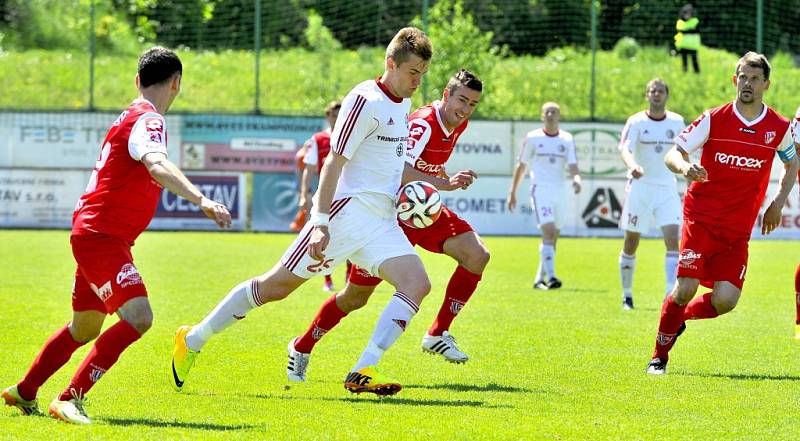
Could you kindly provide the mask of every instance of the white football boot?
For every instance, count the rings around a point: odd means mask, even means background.
[[[442,355],[446,361],[453,363],[464,363],[469,360],[469,357],[459,349],[453,336],[448,331],[444,331],[441,336],[432,336],[427,334],[423,337],[421,346],[424,351],[429,353]]]
[[[287,375],[288,380],[292,382],[302,382],[306,381],[306,372],[311,353],[302,353],[294,349],[294,343],[296,339],[292,339],[289,343],[287,349],[288,354]]]

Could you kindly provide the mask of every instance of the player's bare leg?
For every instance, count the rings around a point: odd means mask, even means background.
[[[96,311],[75,311],[71,322],[54,333],[46,342],[26,374],[20,382],[5,389],[2,394],[6,405],[19,408],[25,415],[39,414],[37,395],[39,388],[56,372],[68,362],[75,350],[98,337],[107,314]]]
[[[630,310],[634,309],[633,302],[633,293],[632,289],[633,283],[633,279],[635,271],[636,259],[635,255],[640,242],[640,233],[633,231],[625,230],[624,237],[623,249],[620,255],[619,260],[620,277],[622,286],[622,301],[623,309]]]
[[[556,289],[561,287],[562,283],[556,276],[555,271],[555,244],[560,232],[553,222],[547,222],[540,227],[542,240],[540,247],[540,261],[546,273],[544,284],[547,289]],[[537,285],[538,280],[534,282],[534,288],[539,288]]]
[[[314,319],[306,331],[302,336],[292,339],[287,346],[288,357],[287,374],[288,381],[305,381],[307,369],[311,353],[315,345],[349,313],[366,305],[376,287],[359,285],[348,281],[344,289],[330,297],[323,303]]]
[[[449,282],[446,290],[445,297],[435,320],[422,340],[422,349],[427,352],[442,355],[448,362],[463,363],[470,358],[458,348],[455,339],[449,331],[450,325],[474,293],[490,258],[489,252],[480,238],[475,232],[469,231],[450,238],[445,241],[442,248],[445,254],[455,259],[459,264]]]
[[[679,235],[680,229],[679,225],[666,225],[661,228],[666,251],[664,263],[666,287],[665,292],[665,296],[670,294],[673,290],[677,279],[677,269],[679,254]]]
[[[431,285],[420,258],[415,254],[389,258],[381,264],[379,270],[380,277],[393,285],[396,291],[389,303],[381,314],[368,344],[358,361],[345,380],[345,388],[355,393],[370,392],[380,395],[394,395],[403,387],[396,381],[378,374],[374,367],[388,348],[394,344],[418,310],[422,300],[430,291]]]
[[[657,375],[666,373],[666,366],[669,356],[669,352],[685,327],[685,309],[696,293],[700,282],[697,278],[678,277],[676,285],[671,295],[667,297],[663,303],[654,353],[646,371],[648,373]]]
[[[212,336],[221,332],[237,321],[244,319],[249,311],[267,303],[283,299],[299,287],[307,280],[294,274],[278,262],[274,267],[264,274],[242,282],[234,287],[222,301],[197,325],[180,327],[176,333],[170,376],[172,386],[177,392],[181,390],[197,355]]]

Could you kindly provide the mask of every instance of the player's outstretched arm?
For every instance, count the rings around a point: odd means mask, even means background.
[[[770,233],[781,224],[781,214],[782,208],[785,204],[794,185],[800,164],[796,155],[789,161],[784,163],[784,169],[781,176],[779,189],[777,194],[764,213],[762,221],[761,233],[766,235]]]
[[[186,177],[163,153],[157,152],[152,152],[144,155],[141,160],[154,180],[170,191],[182,197],[192,203],[200,207],[206,216],[213,220],[220,228],[226,228],[231,226],[231,216],[228,210],[224,205],[207,198]]]
[[[314,197],[313,207],[309,221],[314,227],[309,241],[308,248],[309,255],[316,260],[320,260],[324,259],[324,251],[328,244],[330,239],[328,228],[330,213],[330,209],[342,169],[347,162],[347,158],[331,150],[323,165],[320,174],[320,180],[318,189]]]
[[[512,181],[507,199],[507,206],[509,211],[513,212],[516,206],[516,192],[522,177],[528,168],[525,163],[519,162],[516,167],[513,176]]]
[[[688,153],[675,146],[665,155],[665,164],[673,173],[680,174],[690,181],[705,182],[708,177],[707,172],[701,165],[692,163],[690,162]]]
[[[407,162],[404,167],[402,182],[403,185],[412,181],[422,181],[427,182],[435,186],[438,190],[445,191],[450,191],[458,189],[467,189],[477,178],[477,174],[472,170],[463,170],[450,177],[435,176],[419,171]]]

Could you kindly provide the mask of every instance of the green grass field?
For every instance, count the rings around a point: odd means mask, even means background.
[[[13,439],[320,439],[473,439],[797,439],[800,435],[796,417],[800,393],[799,341],[792,339],[794,308],[792,280],[798,254],[797,243],[753,241],[745,293],[736,311],[715,320],[691,323],[672,354],[669,375],[654,378],[643,373],[652,349],[663,290],[663,246],[657,240],[643,241],[637,266],[635,312],[621,311],[616,260],[622,240],[564,239],[559,242],[558,271],[566,286],[559,291],[535,292],[530,289],[538,238],[486,238],[493,257],[477,292],[451,329],[471,359],[466,365],[451,365],[420,351],[419,342],[437,311],[454,264],[447,258],[422,252],[434,288],[405,334],[383,359],[381,370],[401,380],[406,388],[395,397],[352,396],[341,387],[343,378],[358,357],[391,290],[381,285],[370,305],[346,318],[317,348],[311,360],[308,383],[285,387],[286,342],[304,329],[327,294],[320,290],[321,280],[314,280],[284,301],[262,307],[207,345],[182,393],[174,393],[166,382],[174,330],[181,324],[199,321],[235,283],[262,272],[278,259],[293,235],[145,232],[134,249],[138,267],[147,283],[156,317],[154,328],[132,347],[92,391],[87,409],[96,424],[89,427],[72,427],[46,417],[23,417],[11,408],[0,408],[0,438]],[[74,269],[66,231],[0,231],[0,289],[4,318],[0,323],[0,386],[18,382],[48,335],[69,320],[71,279]],[[44,407],[64,386],[89,348],[85,347],[39,391]],[[336,270],[336,282],[341,286],[343,269]]]
[[[620,122],[645,107],[644,86],[653,77],[661,77],[669,83],[671,95],[668,107],[691,120],[707,109],[732,100],[736,94],[731,79],[739,54],[704,47],[700,53],[701,75],[686,74],[681,71],[679,58],[670,56],[664,47],[644,47],[633,59],[623,59],[610,50],[597,53],[596,119]],[[542,102],[553,100],[561,104],[563,119],[570,121],[590,119],[591,53],[563,47],[541,57],[525,56],[500,59],[490,72],[477,72],[485,81],[485,90],[476,114],[478,118],[501,119],[538,119]],[[383,49],[363,48],[322,54],[300,49],[264,51],[260,60],[259,103],[261,112],[280,115],[293,114],[320,116],[324,107],[330,100],[340,98],[359,82],[379,75],[383,70]],[[0,52],[0,90],[14,90],[9,94],[0,94],[0,110],[83,110],[89,106],[88,53],[35,50],[24,52]],[[171,109],[175,112],[247,113],[253,111],[255,100],[254,52],[244,51],[205,52],[201,51],[179,51],[184,67],[182,91]],[[95,107],[116,112],[135,95],[134,79],[137,55],[98,55],[95,65]],[[788,54],[780,53],[770,58],[773,68],[772,85],[764,100],[784,115],[794,115],[800,94],[800,72]],[[429,101],[438,98],[444,85],[429,78]],[[415,107],[425,104],[419,91],[413,99]]]

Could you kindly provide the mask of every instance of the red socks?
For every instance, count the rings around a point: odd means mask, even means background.
[[[458,265],[448,284],[444,301],[434,322],[427,333],[432,336],[441,336],[444,330],[448,330],[452,322],[475,291],[478,283],[481,279],[482,275],[472,273]]]
[[[715,318],[719,315],[713,306],[711,300],[712,293],[707,293],[703,295],[695,298],[687,304],[684,313],[684,320],[693,320]]]
[[[668,353],[674,344],[677,333],[680,327],[684,322],[684,315],[685,305],[679,305],[674,302],[671,296],[668,296],[662,306],[662,310],[661,315],[653,358],[659,358],[663,361],[668,361]]]
[[[84,344],[74,340],[69,331],[69,324],[60,329],[49,338],[44,345],[23,379],[17,386],[21,397],[26,400],[34,400],[41,385],[64,365],[68,362],[74,352]]]
[[[120,320],[99,336],[93,347],[76,372],[69,385],[60,396],[59,400],[68,400],[72,398],[70,390],[74,389],[82,395],[87,393],[91,388],[101,377],[118,359],[121,353],[129,346],[141,337],[138,331],[130,324],[124,320]]]
[[[302,353],[310,353],[315,345],[322,337],[326,333],[338,324],[347,314],[340,309],[335,302],[336,294],[334,294],[323,303],[315,318],[305,333],[294,342],[295,350]]]
[[[795,275],[795,291],[796,295],[795,299],[796,307],[796,324],[800,324],[800,264],[798,264]]]

